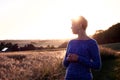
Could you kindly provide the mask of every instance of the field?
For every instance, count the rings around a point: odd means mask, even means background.
[[[5,52],[0,53],[0,80],[63,80],[64,78],[65,73],[65,69],[62,65],[62,63],[63,57],[65,53],[65,49],[59,49],[55,50],[45,50],[41,51],[39,50],[29,51],[11,52]],[[107,48],[100,48],[100,50],[102,58],[102,69],[99,71],[93,71],[94,80],[120,80],[120,58],[118,53],[117,52]]]
[[[64,54],[65,50],[59,50],[61,51],[57,50],[59,51],[31,51],[17,52],[13,52],[1,53],[0,56],[0,80],[58,80],[63,74],[64,76],[64,72],[62,70],[61,72],[62,68],[60,69],[62,58]]]

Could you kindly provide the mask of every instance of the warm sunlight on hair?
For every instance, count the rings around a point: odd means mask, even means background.
[[[83,29],[86,30],[88,23],[86,19],[84,18],[86,17],[80,16],[77,17],[72,19],[72,23],[79,24],[77,25],[81,24]]]
[[[76,16],[77,17],[72,18],[72,21],[77,22],[80,20],[80,17]]]

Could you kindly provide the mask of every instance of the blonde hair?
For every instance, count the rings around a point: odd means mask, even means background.
[[[88,23],[85,17],[81,16],[80,16],[76,18],[74,18],[72,19],[72,23],[74,23],[80,25],[82,24],[82,28],[85,30],[86,30]]]

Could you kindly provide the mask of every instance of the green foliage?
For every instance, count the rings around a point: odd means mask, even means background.
[[[105,47],[115,50],[120,51],[120,43],[111,43],[102,45],[104,47]]]
[[[117,59],[112,60],[114,59],[109,60],[111,59],[107,60],[103,60],[102,63],[102,67],[100,71],[94,71],[96,70],[91,71],[93,72],[93,75],[94,79],[92,80],[120,80],[120,76],[119,78],[120,74],[120,59],[119,58]]]
[[[104,48],[106,47],[99,46],[101,56],[102,60],[115,59],[119,57],[119,56],[116,51],[113,50],[109,48]]]
[[[102,60],[102,67],[100,71],[98,71],[92,70],[94,78],[93,80],[120,80],[120,77],[117,76],[120,76],[120,63],[119,65],[120,61],[120,55],[116,52],[118,51],[112,50],[112,49],[100,46],[99,47]]]

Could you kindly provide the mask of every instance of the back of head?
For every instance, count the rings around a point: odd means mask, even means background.
[[[82,27],[85,31],[86,30],[88,23],[86,19],[82,16],[78,16],[80,17],[74,18],[72,19],[72,23],[79,24],[77,25],[82,25]]]

